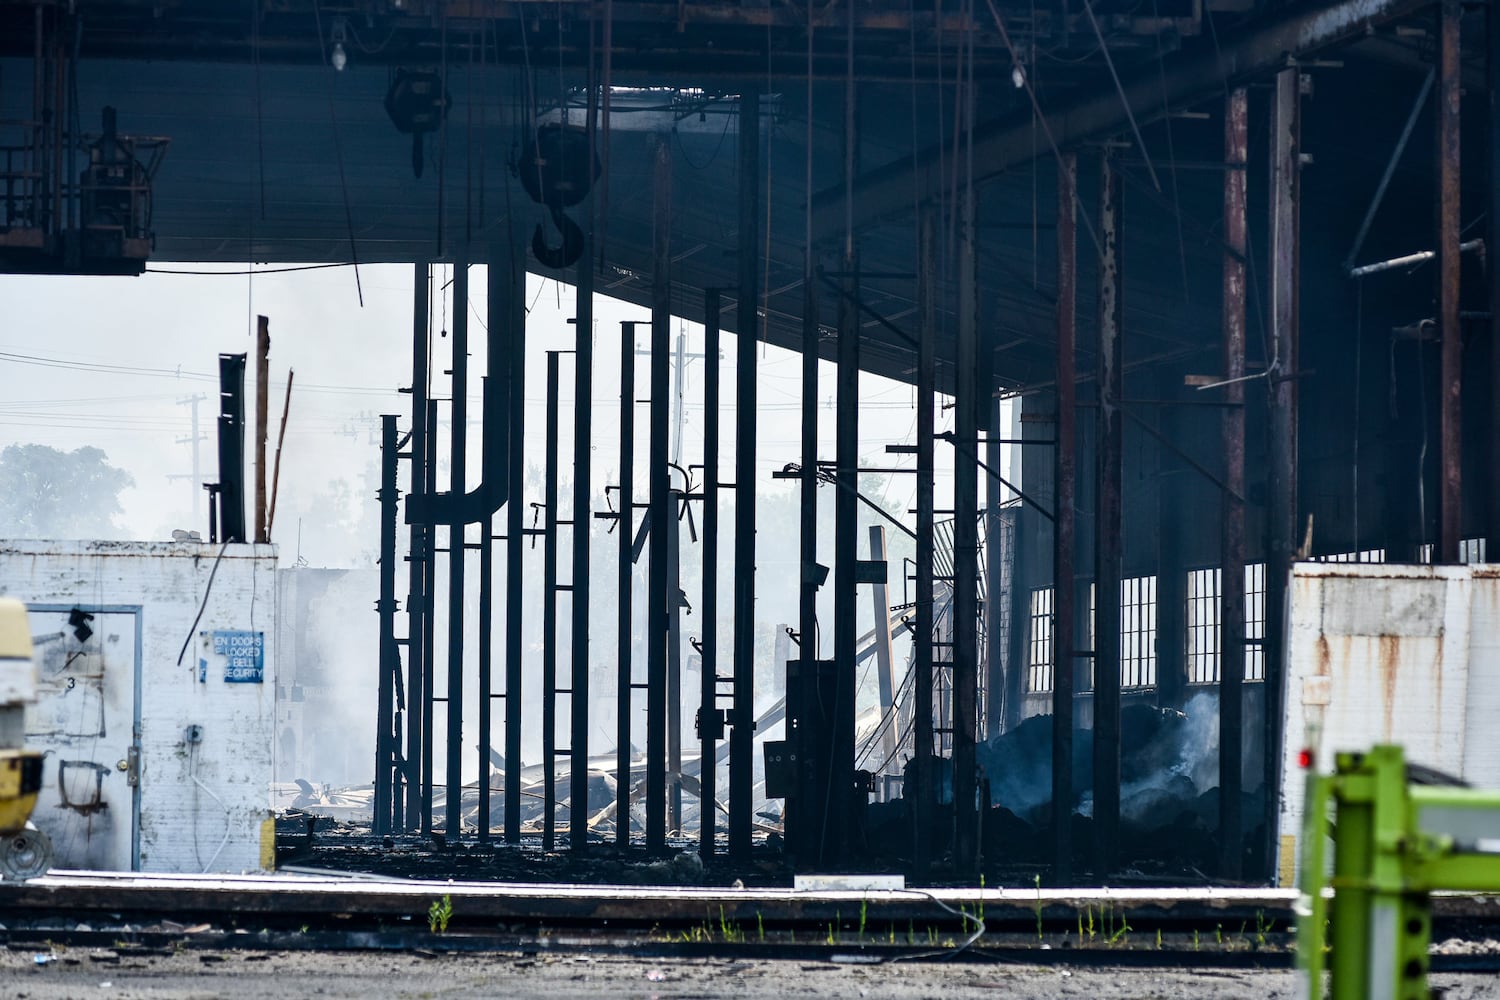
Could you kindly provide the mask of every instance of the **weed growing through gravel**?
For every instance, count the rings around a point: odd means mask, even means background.
[[[429,906],[428,915],[429,925],[431,933],[446,933],[453,911],[451,897],[446,894],[440,900],[436,900]]]

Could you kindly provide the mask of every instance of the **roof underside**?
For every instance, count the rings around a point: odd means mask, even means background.
[[[758,244],[765,338],[795,350],[801,343],[807,233],[813,231],[815,266],[838,270],[845,208],[857,217],[863,329],[862,366],[908,380],[914,368],[916,207],[932,206],[945,259],[950,259],[954,199],[972,162],[978,180],[982,326],[1002,384],[1037,384],[1052,372],[1054,170],[1049,135],[1078,140],[1090,99],[1118,105],[1120,92],[1161,81],[1154,107],[1087,141],[1120,141],[1116,163],[1125,176],[1126,322],[1142,359],[1205,352],[1217,340],[1218,298],[1190,290],[1215,288],[1223,251],[1217,235],[1222,185],[1220,108],[1227,69],[1169,97],[1167,80],[1285,18],[1287,5],[1239,0],[974,4],[915,11],[906,1],[859,4],[851,47],[845,7],[720,2],[626,3],[263,0],[257,3],[79,1],[77,85],[83,132],[97,131],[97,109],[114,106],[123,133],[171,137],[171,145],[154,183],[153,223],[158,261],[365,262],[488,257],[514,225],[527,241],[546,211],[528,199],[511,169],[534,122],[563,116],[580,123],[591,81],[601,84],[607,14],[613,110],[599,144],[608,168],[596,191],[599,292],[646,305],[650,295],[653,149],[664,140],[672,153],[673,309],[701,320],[703,288],[734,288],[738,245],[737,97],[749,83],[761,90],[763,196]],[[382,102],[398,68],[431,68],[445,74],[452,103],[443,128],[425,139],[423,175],[413,174],[410,137],[397,132]],[[34,5],[0,1],[0,119],[24,119],[30,109]],[[1080,160],[1080,303],[1091,302],[1091,214],[1098,161]],[[1363,56],[1423,69],[1422,43],[1386,32],[1360,42]],[[855,197],[844,202],[846,101],[853,84],[858,142]],[[976,82],[974,152],[959,138],[958,75]],[[819,278],[820,319],[830,338],[837,308],[835,284]],[[952,330],[950,269],[940,265],[945,288],[938,296],[942,328]],[[334,38],[342,38],[348,67],[337,73],[328,62]],[[734,328],[732,290],[725,293],[724,327]],[[1049,127],[1034,127],[1033,92]],[[544,268],[528,254],[529,270],[569,278]],[[60,9],[44,4],[49,31]]]

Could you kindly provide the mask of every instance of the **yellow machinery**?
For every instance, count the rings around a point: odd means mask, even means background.
[[[25,707],[36,700],[37,680],[25,605],[13,599],[0,599],[0,879],[22,880],[42,874],[50,867],[53,854],[49,838],[28,822],[41,788],[42,753],[24,750]]]

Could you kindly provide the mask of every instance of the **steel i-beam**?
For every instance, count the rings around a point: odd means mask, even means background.
[[[1245,491],[1245,430],[1243,377],[1245,368],[1246,296],[1246,165],[1248,154],[1248,117],[1246,88],[1235,88],[1226,99],[1224,201],[1226,251],[1223,257],[1222,299],[1223,371],[1226,405],[1221,416],[1226,489],[1222,491],[1220,657],[1220,874],[1227,879],[1241,878],[1244,842],[1242,798],[1243,782],[1243,687],[1245,660],[1245,508],[1241,498]]]
[[[1460,248],[1460,134],[1461,72],[1460,26],[1462,11],[1461,0],[1442,0],[1440,5],[1438,55],[1439,80],[1437,153],[1439,182],[1438,219],[1440,370],[1439,412],[1440,434],[1440,487],[1438,552],[1436,562],[1460,563],[1462,524],[1462,374],[1463,354],[1462,331],[1459,318],[1461,253]]]
[[[520,248],[510,241],[509,261],[491,261],[491,267],[509,266],[511,275],[511,299],[507,302],[510,331],[508,486],[506,513],[506,547],[505,728],[505,768],[504,791],[505,838],[508,843],[520,843],[522,776],[521,764],[524,622],[524,575],[525,531],[524,525],[525,457],[525,383],[526,331],[524,307],[524,273]]]
[[[705,342],[704,427],[703,545],[700,704],[698,727],[700,742],[700,854],[704,861],[711,860],[715,850],[718,739],[722,736],[721,717],[718,710],[717,683],[719,529],[720,339],[720,290],[705,290],[704,311]]]
[[[1123,394],[1123,359],[1120,183],[1110,151],[1101,157],[1099,234],[1100,238],[1097,379],[1099,405],[1096,411],[1095,567],[1094,690],[1093,713],[1094,875],[1105,880],[1116,867],[1119,824],[1121,735],[1120,726],[1120,601],[1122,562],[1122,484],[1123,425],[1119,404]]]
[[[448,532],[448,633],[446,707],[447,724],[445,761],[446,767],[445,830],[448,837],[456,841],[462,833],[462,782],[464,651],[464,578],[466,547],[464,517],[455,504],[455,515]],[[450,445],[450,491],[460,497],[466,490],[466,427],[468,328],[468,264],[466,256],[460,255],[454,266],[451,343],[452,357],[452,385]]]
[[[918,294],[920,323],[917,374],[917,475],[916,494],[917,516],[914,576],[915,615],[914,658],[915,668],[913,722],[914,741],[912,771],[916,786],[904,795],[912,803],[914,876],[921,878],[927,874],[932,847],[933,807],[936,800],[933,761],[933,644],[936,639],[933,600],[935,499],[934,494],[935,408],[935,354],[937,334],[935,218],[932,210],[922,211],[919,221],[918,256],[919,263]]]
[[[619,510],[617,527],[617,690],[616,753],[617,767],[616,844],[623,849],[630,844],[630,805],[632,776],[632,717],[634,682],[633,574],[635,423],[635,321],[622,321],[621,328],[619,451],[620,455]]]
[[[1076,278],[1076,155],[1064,152],[1058,166],[1056,353],[1056,416],[1052,647],[1053,653],[1052,734],[1052,776],[1053,878],[1058,885],[1072,880],[1073,731],[1074,645],[1074,508],[1076,488],[1075,364]]]
[[[976,757],[979,671],[978,666],[978,564],[979,358],[978,335],[979,290],[976,243],[977,198],[971,183],[963,196],[958,218],[958,324],[955,360],[955,432],[954,477],[952,707],[954,826],[954,863],[959,875],[972,873],[977,867],[979,855],[979,819],[976,809],[977,780]]]
[[[405,829],[427,831],[430,824],[422,819],[423,786],[422,773],[425,719],[430,712],[430,691],[424,684],[423,625],[428,599],[424,592],[427,526],[411,522],[409,529],[407,617],[407,716]],[[427,463],[427,382],[428,264],[420,260],[413,267],[412,337],[413,341],[411,431],[409,446],[409,495],[424,489]]]
[[[395,689],[401,662],[394,627],[396,608],[395,591],[397,495],[397,455],[396,416],[383,414],[381,446],[382,471],[379,495],[380,524],[379,596],[377,607],[379,618],[379,671],[377,689],[376,767],[372,803],[372,833],[380,837],[390,833],[394,803],[393,777],[399,748],[396,726]]]
[[[729,851],[732,858],[743,861],[749,858],[752,828],[754,709],[755,481],[756,445],[758,296],[760,149],[760,90],[752,84],[742,89],[738,123],[738,234],[736,342],[737,346],[736,441],[736,486],[733,693],[731,717],[729,768]]]
[[[543,518],[542,691],[543,850],[549,853],[555,848],[557,727],[557,666],[558,520],[557,515],[559,464],[559,351],[548,351],[546,355],[546,399]]]
[[[671,147],[665,139],[656,145],[654,176],[655,203],[653,237],[654,270],[651,294],[650,406],[648,479],[649,485],[649,561],[647,711],[646,830],[647,850],[658,851],[665,847],[667,791],[666,786],[668,619],[668,534],[675,522],[670,512],[669,423],[670,345],[670,303]]]

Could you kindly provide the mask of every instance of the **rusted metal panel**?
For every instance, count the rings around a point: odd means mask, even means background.
[[[1363,750],[1378,742],[1402,743],[1409,761],[1487,787],[1500,786],[1500,751],[1493,738],[1494,721],[1500,717],[1500,676],[1491,668],[1500,652],[1500,574],[1489,566],[1335,565],[1297,564],[1292,575],[1286,758],[1280,797],[1281,876],[1291,875],[1295,836],[1301,829],[1303,787],[1296,752],[1306,747],[1326,769],[1336,752]]]

